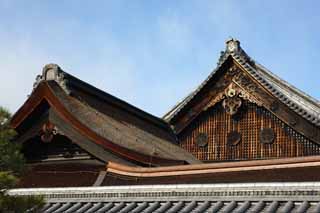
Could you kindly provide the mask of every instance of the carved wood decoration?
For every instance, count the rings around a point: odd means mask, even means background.
[[[265,109],[270,110],[271,113],[288,125],[296,131],[308,138],[312,141],[320,145],[320,132],[318,128],[290,109],[289,107],[282,103],[255,80],[238,64],[235,62],[229,63],[229,68],[226,66],[223,74],[220,73],[220,78],[218,74],[209,91],[206,91],[199,95],[202,98],[196,102],[191,103],[187,113],[185,114],[181,113],[180,117],[175,121],[172,124],[178,134],[185,130],[201,113],[215,106],[223,100],[228,99],[228,91],[235,91],[236,97],[240,97],[242,101],[245,100],[251,103],[255,103],[256,105],[265,107]]]
[[[238,97],[230,97],[228,98],[223,100],[222,105],[225,110],[228,114],[232,115],[236,114],[242,103],[241,99]]]
[[[186,128],[178,136],[181,147],[194,154],[199,159],[205,161],[219,161],[242,160],[265,159],[285,157],[292,157],[316,155],[320,155],[320,146],[314,143],[280,120],[265,108],[256,104],[243,100],[241,108],[238,112],[239,119],[234,119],[225,111],[220,102],[208,110],[203,112]],[[236,145],[228,146],[228,133],[235,131],[241,134],[241,141],[236,144],[237,140],[234,140]],[[206,133],[208,137],[208,145],[204,147],[199,147],[196,142],[196,136],[200,133]],[[269,143],[260,143],[261,129],[271,129],[275,135],[270,134],[270,130],[266,130],[267,134],[263,133],[263,139]]]
[[[208,143],[208,137],[206,133],[199,133],[196,137],[196,139],[195,139],[198,146],[201,147],[205,147]]]
[[[40,133],[41,141],[47,143],[51,142],[54,136],[55,134],[56,136],[57,130],[53,124],[49,122],[48,122],[44,124],[43,123],[42,129]]]
[[[246,100],[252,103],[256,103],[257,105],[262,106],[262,101],[256,98],[249,93],[242,89],[237,85],[233,82],[231,82],[225,90],[213,98],[212,99],[204,108],[204,110],[207,110],[222,100],[223,100],[222,104],[227,113],[231,114],[232,115],[236,114],[241,105],[242,101],[242,100]]]
[[[202,111],[205,111],[214,106],[219,102],[226,99],[231,99],[225,101],[224,105],[225,105],[227,111],[233,110],[232,114],[236,113],[241,104],[240,101],[245,100],[258,105],[262,107],[263,101],[255,96],[252,95],[249,91],[253,90],[253,85],[249,84],[250,90],[246,90],[239,86],[234,79],[240,78],[242,71],[235,65],[231,65],[224,74],[224,75],[219,78],[212,87],[208,93],[200,102],[195,104],[182,118],[177,121],[174,126],[177,133],[181,131],[187,126],[189,125],[191,121],[197,117]]]
[[[239,132],[235,131],[232,131],[228,133],[227,136],[227,145],[232,146],[234,146],[240,143],[241,141],[241,134]]]
[[[269,144],[273,143],[275,138],[275,134],[273,130],[274,129],[268,128],[265,128],[261,129],[261,130],[259,134],[259,139],[262,144]]]
[[[210,89],[200,95],[202,98],[192,104],[189,110],[191,115],[183,116],[176,121],[175,125],[182,147],[191,152],[200,159],[206,161],[218,161],[241,160],[261,159],[315,155],[320,154],[320,130],[291,110],[270,93],[261,85],[250,77],[248,73],[239,66],[241,65],[233,64],[215,80]],[[199,132],[207,132],[209,140],[207,148],[194,146],[194,136]],[[232,141],[237,141],[227,134],[236,131],[241,135],[241,141],[232,146]]]

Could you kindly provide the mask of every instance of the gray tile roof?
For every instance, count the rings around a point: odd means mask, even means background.
[[[254,78],[263,86],[282,102],[294,111],[315,125],[320,127],[320,102],[296,88],[290,84],[274,74],[270,71],[261,65],[250,58],[240,46],[240,42],[232,39],[227,42],[227,46],[226,51],[222,52],[222,53],[217,66],[210,74],[207,78],[197,89],[192,92],[183,100],[171,109],[167,114],[163,116],[163,119],[169,122],[191,101],[210,80],[221,67],[230,56],[238,63]],[[239,46],[236,49],[230,50],[228,48],[229,43],[235,43]]]
[[[253,212],[320,212],[320,182],[305,182],[300,183],[257,183],[235,184],[210,184],[170,185],[136,186],[100,187],[65,188],[16,189],[9,191],[9,194],[20,195],[42,194],[48,202],[41,211],[47,213],[70,212],[118,212],[122,213],[129,212],[137,213],[166,212],[172,213],[177,212],[181,213],[190,212]]]
[[[157,201],[153,202],[138,202],[134,201],[132,202],[101,202],[97,203],[95,202],[73,203],[49,203],[43,208],[43,212],[48,213],[72,212],[83,213],[99,212],[140,213],[163,213],[167,212],[172,213],[187,213],[192,212],[196,213],[201,212],[233,212],[235,213],[248,212],[319,212],[320,202],[311,202],[305,201],[301,202],[285,201],[258,201],[260,202],[252,201],[209,201],[180,201],[176,202],[172,201],[165,201],[161,202]]]

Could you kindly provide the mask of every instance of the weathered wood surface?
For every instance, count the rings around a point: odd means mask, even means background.
[[[46,101],[62,120],[61,129],[68,124],[77,132],[98,146],[102,150],[113,153],[119,157],[127,160],[145,165],[163,165],[182,164],[190,160],[196,162],[200,162],[194,156],[182,149],[180,147],[133,126],[119,122],[103,114],[65,93],[56,82],[50,81],[41,83],[33,92],[31,96],[15,115],[11,123],[14,128],[19,128],[20,124],[31,116],[33,111],[41,102]],[[88,145],[89,153],[91,147]]]
[[[320,146],[314,143],[283,122],[265,108],[252,103],[244,102],[242,108],[235,117],[231,117],[223,108],[220,102],[212,108],[200,114],[198,118],[193,121],[191,125],[186,128],[179,136],[180,143],[183,148],[192,153],[200,160],[209,161],[221,161],[244,160],[262,159],[288,157],[293,157],[315,155],[320,154]],[[271,128],[274,132],[274,138],[272,143],[265,143],[260,141],[260,131],[265,128]],[[241,134],[241,141],[235,145],[228,145],[228,134],[234,130]],[[198,134],[206,133],[208,137],[208,146],[202,147],[197,145],[196,139]]]
[[[51,109],[50,112],[50,121],[58,127],[61,132],[65,135],[72,140],[82,148],[97,158],[103,161],[104,162],[112,161],[121,162],[127,165],[135,165],[129,161],[119,157],[108,151],[103,149],[85,136],[80,133],[76,130],[69,124],[59,117],[60,116]]]

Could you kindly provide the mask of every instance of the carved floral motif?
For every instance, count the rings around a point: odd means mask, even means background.
[[[236,114],[242,103],[242,100],[246,100],[252,103],[254,103],[261,107],[262,103],[261,101],[260,101],[248,92],[247,92],[234,83],[232,81],[227,88],[218,94],[208,103],[204,109],[205,110],[213,106],[219,102],[223,100],[222,105],[228,114],[232,115]]]
[[[211,94],[213,97],[205,107],[204,110],[206,110],[221,101],[222,101],[222,106],[225,108],[226,112],[232,115],[236,114],[242,103],[242,100],[245,100],[258,105],[258,106],[262,106],[262,101],[255,97],[253,93],[257,91],[257,85],[253,82],[235,65],[232,65],[227,71],[223,78],[217,82],[215,87],[223,89],[220,93],[216,94]]]
[[[226,112],[227,113],[230,115],[233,115],[237,113],[238,111],[238,110],[242,104],[242,102],[240,98],[238,97],[229,97],[225,99],[224,99],[222,103],[222,105]]]
[[[263,102],[253,95],[251,94],[253,93],[257,93],[258,91],[258,86],[247,77],[244,73],[241,72],[234,76],[233,81],[234,82],[241,88],[242,88],[239,93],[239,97],[252,103],[254,103],[258,105],[258,106],[262,106],[263,104]]]
[[[49,123],[45,123],[42,127],[42,129],[40,135],[42,141],[46,143],[47,143],[51,142],[54,136],[55,135],[57,134],[57,130],[55,126],[52,123],[48,122]]]

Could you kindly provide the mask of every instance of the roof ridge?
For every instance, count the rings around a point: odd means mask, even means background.
[[[71,86],[78,86],[82,85],[88,88],[87,93],[90,89],[95,91],[100,93],[99,94],[95,93],[95,95],[99,95],[105,97],[105,99],[110,98],[112,99],[120,105],[126,105],[132,110],[125,109],[120,106],[122,108],[138,116],[143,116],[139,114],[141,113],[143,114],[156,124],[161,127],[167,129],[171,129],[166,121],[161,118],[143,110],[129,103],[128,102],[117,97],[82,80],[65,71],[58,65],[54,63],[49,63],[44,66],[42,70],[42,75],[37,75],[35,83],[33,85],[33,92],[41,82],[46,81],[50,81],[52,80],[58,83],[58,84],[66,93],[70,95],[72,91]]]
[[[289,89],[292,91],[297,93],[298,95],[305,96],[308,98],[308,102],[309,101],[316,105],[320,105],[320,101],[313,97],[308,94],[290,83],[277,75],[261,64],[257,62],[256,61],[256,66],[257,66],[264,71],[271,77],[275,79],[281,79],[282,83]]]

